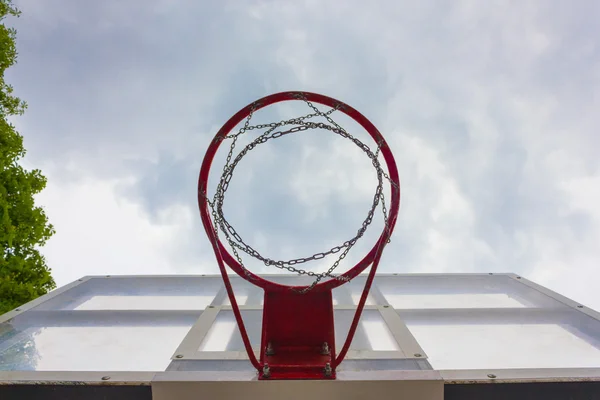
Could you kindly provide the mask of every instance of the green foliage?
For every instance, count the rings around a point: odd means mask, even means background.
[[[18,162],[25,154],[22,137],[7,118],[23,114],[26,108],[25,102],[14,96],[12,87],[5,82],[4,75],[6,70],[16,62],[17,54],[15,41],[16,29],[5,27],[6,16],[19,16],[19,12],[12,4],[11,0],[0,0],[0,67],[0,314],[19,306],[44,294],[55,287],[55,283],[50,274],[44,258],[39,252],[38,248],[44,245],[54,232],[43,210],[35,205],[33,196],[43,190],[46,184],[46,179],[39,170],[26,171]]]

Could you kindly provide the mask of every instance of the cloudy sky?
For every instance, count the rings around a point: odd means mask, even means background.
[[[89,274],[144,274],[217,273],[217,269],[198,216],[196,194],[197,176],[207,144],[226,119],[248,103],[270,93],[286,90],[313,91],[341,99],[367,115],[386,137],[397,159],[403,191],[400,215],[394,237],[383,258],[381,272],[515,272],[595,308],[600,308],[598,261],[600,257],[600,114],[600,36],[596,27],[600,4],[595,1],[378,1],[231,1],[107,0],[101,1],[17,0],[23,16],[10,22],[18,29],[19,62],[7,75],[17,94],[30,104],[27,113],[15,121],[28,149],[25,166],[41,168],[50,182],[38,199],[58,232],[43,250],[59,286]],[[226,203],[227,216],[240,233],[266,255],[289,258],[324,250],[352,236],[366,215],[375,185],[374,172],[364,154],[338,137],[314,131],[302,136],[283,138],[251,151],[236,173]],[[289,112],[308,113],[301,105],[293,110],[281,108],[263,118],[277,120]],[[349,261],[360,258],[373,239],[373,234],[355,249]],[[378,220],[369,232],[376,235],[382,224]]]

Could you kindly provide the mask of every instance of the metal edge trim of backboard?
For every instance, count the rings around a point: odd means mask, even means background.
[[[21,314],[22,313],[40,305],[45,302],[52,299],[57,296],[66,292],[91,279],[91,276],[86,276],[79,279],[59,288],[55,289],[50,292],[18,307],[15,309],[7,312],[7,313],[0,315],[0,323],[5,322]]]
[[[337,381],[366,380],[443,380],[445,384],[466,384],[520,382],[578,382],[591,381],[600,382],[600,368],[557,368],[533,369],[483,369],[461,370],[393,370],[365,371],[340,371],[337,375]],[[148,385],[156,381],[217,381],[246,382],[256,380],[256,373],[251,371],[229,372],[225,374],[221,371],[153,371],[143,372],[121,371],[0,371],[0,385],[31,384],[64,385],[73,384],[95,384],[100,383],[108,385]]]
[[[68,385],[72,384],[76,385],[95,384],[122,386],[130,385],[134,386],[143,385],[150,385],[157,372],[106,371],[0,371],[0,386],[7,385]]]
[[[221,307],[209,305],[204,310],[190,329],[170,359],[175,360],[187,360],[194,359],[194,355],[198,353],[203,340],[208,333],[221,309]]]
[[[393,307],[384,305],[384,306],[377,307],[386,325],[392,334],[399,346],[400,350],[404,355],[403,359],[427,359],[427,356],[400,316]]]
[[[528,369],[482,369],[448,370],[437,370],[444,380],[446,384],[463,384],[486,383],[529,382],[569,382],[600,381],[600,368],[532,368]]]
[[[516,274],[505,272],[499,273],[448,273],[437,273],[433,272],[431,273],[377,273],[376,277],[392,277],[396,276],[401,277],[449,277],[472,276],[512,276]],[[201,278],[222,278],[222,275],[218,274],[178,274],[134,275],[114,275],[91,275],[86,277],[91,278]],[[298,276],[295,274],[260,274],[260,276],[266,278],[289,277],[293,277]],[[233,272],[227,275],[234,278],[239,276]],[[367,277],[368,274],[359,274],[356,278]]]
[[[375,380],[379,381],[400,380],[433,380],[442,381],[443,379],[439,371],[431,370],[376,370],[372,371],[341,371],[337,373],[335,380],[324,380],[330,382],[341,381],[364,381]],[[233,371],[225,374],[221,371],[164,371],[156,373],[152,382],[178,381],[176,382],[216,381],[245,382],[257,381],[256,371]],[[322,380],[284,380],[288,382],[294,381],[299,382],[322,381]]]

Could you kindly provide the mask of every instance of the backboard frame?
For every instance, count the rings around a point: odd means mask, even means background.
[[[256,382],[256,374],[251,371],[241,372],[220,373],[208,371],[196,371],[192,372],[168,370],[147,372],[107,371],[0,371],[0,395],[14,386],[39,388],[39,390],[54,390],[58,387],[80,386],[77,390],[91,390],[110,386],[112,390],[130,390],[124,388],[139,387],[152,388],[165,382],[171,382],[175,385],[182,382],[197,382],[202,385],[207,385],[218,392],[219,384],[215,376],[220,376],[219,381],[238,382],[236,386],[250,394],[248,398],[266,396],[273,391],[270,382]],[[442,382],[447,398],[456,398],[457,393],[470,393],[474,390],[489,393],[504,392],[515,384],[529,384],[544,388],[551,384],[579,384],[588,398],[592,395],[600,395],[600,368],[539,368],[517,369],[495,369],[460,370],[445,369],[424,371],[340,371],[336,380],[329,383],[343,386],[345,382],[358,380],[364,382],[389,380],[391,375],[396,379],[412,380],[419,373],[433,382]],[[37,299],[1,316],[0,323],[5,322],[47,302],[60,300],[58,296],[69,297],[69,290],[75,289],[80,285],[95,279],[105,280],[124,278],[181,278],[181,275],[161,276],[129,276],[87,276]],[[514,281],[551,298],[569,308],[594,319],[600,322],[600,313],[537,284],[517,274],[494,274],[507,277]],[[379,274],[379,278],[389,276],[409,277],[428,276],[447,277],[470,276],[484,276],[490,274]],[[393,306],[385,308],[385,303],[377,306],[365,306],[370,310],[376,310],[381,313],[394,312]],[[214,305],[207,310],[227,310],[230,306]],[[152,391],[146,390],[139,396],[145,396]],[[206,327],[196,321],[195,327]],[[322,388],[321,384],[316,381],[314,386]],[[186,342],[187,337],[180,343],[180,348]],[[427,355],[423,352],[423,359],[427,360]],[[241,306],[253,309],[256,306]],[[174,357],[173,362],[182,360]],[[208,278],[220,276],[205,275]],[[188,277],[198,278],[197,274]],[[11,399],[10,395],[2,398]],[[522,385],[519,390],[525,390]]]
[[[378,311],[399,346],[399,351],[352,350],[348,350],[348,359],[410,359],[425,360],[427,356],[414,337],[402,322],[401,317],[391,309],[389,305],[366,305],[363,310],[373,310]],[[231,311],[232,307],[228,305],[209,305],[191,329],[173,355],[172,360],[250,360],[245,350],[233,351],[199,351],[200,346],[220,311]],[[262,306],[253,305],[251,306],[240,306],[240,310],[244,311],[249,310],[262,311]],[[355,311],[356,307],[348,306],[336,306],[336,310],[346,310]],[[257,355],[260,349],[254,347],[254,351]]]

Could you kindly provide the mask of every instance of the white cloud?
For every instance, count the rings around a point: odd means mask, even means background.
[[[52,267],[55,280],[60,287],[85,275],[158,274],[166,274],[187,271],[191,272],[204,269],[201,263],[194,265],[175,265],[173,255],[178,249],[178,243],[196,220],[196,215],[191,215],[190,210],[176,205],[162,210],[156,223],[151,220],[140,205],[118,196],[118,188],[127,178],[117,181],[102,181],[83,178],[77,182],[61,184],[52,183],[54,176],[51,172],[48,177],[51,184],[38,196],[37,202],[45,207],[50,221],[58,231],[44,249],[48,264]]]
[[[31,104],[26,116],[18,121],[33,165],[49,165],[49,189],[40,197],[58,231],[45,250],[59,283],[89,273],[110,273],[112,268],[137,273],[198,272],[215,267],[195,209],[195,182],[203,153],[218,126],[245,104],[272,91],[299,89],[321,92],[348,102],[374,121],[390,143],[399,165],[403,195],[396,235],[384,258],[383,271],[514,271],[600,309],[600,300],[593,288],[600,280],[595,264],[599,257],[600,224],[597,207],[600,170],[597,95],[600,83],[596,3],[566,4],[479,1],[382,3],[348,2],[231,2],[215,8],[197,2],[170,8],[169,2],[108,2],[48,6],[22,0],[23,17],[18,21],[20,60],[10,77],[18,93]],[[237,228],[268,253],[301,255],[322,249],[355,232],[368,207],[375,176],[359,150],[356,154],[332,139],[315,139],[307,136],[261,147],[243,162],[228,195],[227,212]],[[375,236],[369,236],[348,259],[353,260],[368,248]],[[103,251],[110,241],[117,244],[113,252]],[[369,232],[381,230],[380,220]]]

